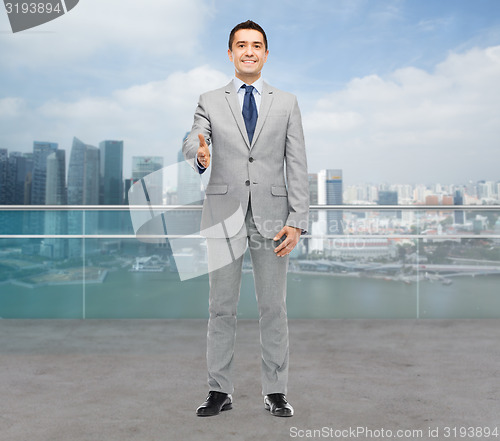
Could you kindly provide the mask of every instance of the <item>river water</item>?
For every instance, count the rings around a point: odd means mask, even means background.
[[[500,318],[500,276],[454,277],[452,285],[444,285],[438,282],[423,281],[409,285],[400,281],[317,274],[304,274],[288,273],[287,301],[289,318]],[[156,273],[129,272],[125,268],[108,272],[104,283],[42,286],[31,288],[9,284],[0,284],[0,317],[5,318],[208,318],[208,275],[181,282],[176,274],[168,272]],[[252,273],[244,273],[238,311],[238,318],[258,318]]]

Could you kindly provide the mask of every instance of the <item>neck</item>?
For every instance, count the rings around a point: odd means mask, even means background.
[[[261,77],[261,76],[260,72],[258,75],[242,75],[241,73],[235,72],[235,76],[246,84],[251,85]]]

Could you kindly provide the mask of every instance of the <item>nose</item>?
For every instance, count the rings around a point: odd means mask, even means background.
[[[250,44],[246,47],[245,54],[246,55],[251,57],[252,55],[253,57],[253,49]]]

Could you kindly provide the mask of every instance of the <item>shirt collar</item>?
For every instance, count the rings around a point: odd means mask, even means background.
[[[261,76],[259,79],[255,81],[252,85],[259,94],[260,96],[262,93],[263,83],[263,79]],[[233,84],[237,93],[238,93],[242,85],[245,84],[242,80],[234,76],[233,80]]]

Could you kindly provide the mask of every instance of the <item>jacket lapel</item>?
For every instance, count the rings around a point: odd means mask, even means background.
[[[261,103],[260,108],[258,113],[258,117],[254,134],[251,147],[254,145],[262,129],[270,109],[273,99],[273,88],[263,81],[263,87],[261,99]],[[245,134],[246,136],[246,129]]]
[[[236,92],[235,92],[232,80],[225,88],[225,95],[226,99],[234,117],[238,127],[246,143],[248,148],[250,148],[250,144],[243,117],[242,113]]]

